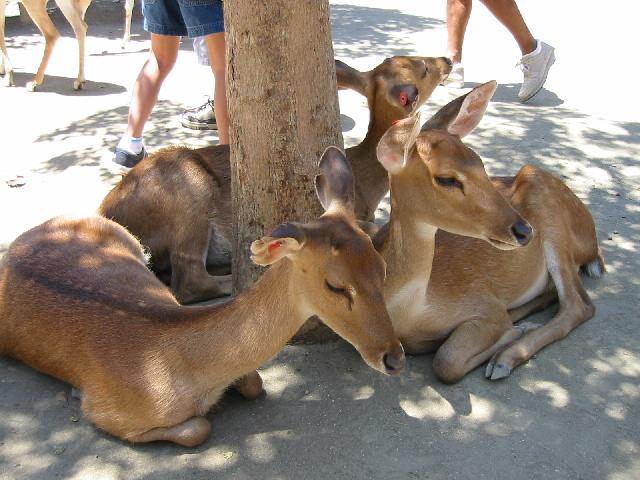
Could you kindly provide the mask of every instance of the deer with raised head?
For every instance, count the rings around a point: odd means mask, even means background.
[[[271,234],[251,244],[252,260],[261,265],[271,265],[254,286],[225,304],[191,307],[180,306],[167,287],[148,270],[141,244],[119,224],[100,217],[81,220],[53,219],[21,235],[12,243],[0,266],[0,354],[14,357],[81,390],[83,414],[99,428],[130,442],[166,440],[186,446],[198,445],[208,437],[211,427],[205,415],[230,385],[246,397],[255,398],[262,390],[262,381],[255,369],[280,350],[308,318],[316,315],[355,347],[368,365],[386,374],[398,374],[404,366],[404,352],[393,331],[382,294],[386,266],[367,235],[357,225],[353,211],[353,177],[343,153],[331,146],[322,157],[315,188],[326,212],[314,222],[281,224]]]
[[[191,303],[229,294],[206,269],[221,274],[230,272],[231,198],[230,175],[230,155],[228,146],[212,146],[201,148],[171,147],[158,151],[132,168],[104,199],[98,212],[128,228],[151,252],[151,268],[162,277],[168,277],[173,292],[181,303]],[[394,57],[386,60],[370,72],[360,72],[336,60],[338,86],[351,88],[367,96],[370,108],[369,129],[361,145],[347,149],[346,154],[354,172],[356,189],[355,209],[358,220],[371,220],[378,203],[388,191],[387,172],[377,163],[375,146],[392,122],[413,113],[428,99],[440,80],[450,72],[450,66],[446,58],[410,57]]]
[[[39,67],[34,77],[26,86],[27,90],[34,91],[43,83],[45,71],[51,54],[60,35],[48,14],[46,8],[47,0],[20,0],[45,39],[45,47]],[[85,13],[92,0],[56,0],[56,3],[67,20],[71,24],[78,42],[79,54],[79,66],[78,75],[73,84],[74,91],[82,88],[85,82],[84,68],[85,52],[85,40],[88,27],[84,20]],[[4,76],[6,85],[11,86],[15,85],[13,68],[9,59],[5,43],[5,16],[6,0],[0,0],[0,76]]]
[[[407,352],[415,354],[436,351],[432,366],[436,374],[445,383],[455,382],[487,360],[486,376],[494,380],[502,378],[545,346],[566,336],[572,329],[593,316],[594,307],[579,278],[579,268],[596,277],[604,272],[604,262],[599,252],[593,219],[584,204],[555,176],[535,166],[526,165],[513,177],[489,179],[479,156],[460,140],[478,124],[496,87],[496,82],[489,82],[448,104],[421,127],[416,117],[404,120],[389,129],[378,145],[378,158],[389,173],[391,196],[391,221],[374,237],[374,243],[387,262],[385,300],[395,329]],[[558,300],[561,306],[557,315],[545,325],[538,328],[514,325],[520,319]]]

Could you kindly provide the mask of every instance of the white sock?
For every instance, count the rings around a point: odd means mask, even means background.
[[[143,142],[143,137],[132,137],[125,134],[120,140],[117,146],[117,148],[121,149],[134,154],[139,154],[142,150],[144,145]]]

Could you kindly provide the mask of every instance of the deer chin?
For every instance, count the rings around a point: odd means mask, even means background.
[[[494,247],[500,250],[505,250],[505,251],[517,249],[523,246],[516,242],[507,242],[492,238],[486,237],[483,239]]]

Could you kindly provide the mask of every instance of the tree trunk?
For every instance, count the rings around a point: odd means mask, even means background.
[[[227,51],[227,94],[229,111],[233,208],[234,212],[233,289],[235,294],[249,287],[260,275],[261,269],[252,264],[249,257],[249,247],[252,241],[266,234],[277,225],[286,221],[310,221],[323,212],[313,190],[318,158],[328,145],[343,145],[340,123],[328,0],[225,0],[224,7]]]

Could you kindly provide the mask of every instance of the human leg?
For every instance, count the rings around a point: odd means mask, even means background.
[[[481,0],[482,2],[493,15],[499,21],[507,28],[517,42],[523,56],[532,52],[536,49],[537,44],[536,40],[532,35],[527,26],[514,0]]]
[[[471,0],[447,0],[447,56],[453,61],[452,69],[449,75],[443,84],[451,88],[462,88],[464,85],[464,69],[462,65],[462,50],[464,39],[466,29],[471,12],[472,4]]]
[[[220,32],[205,36],[209,55],[209,59],[214,76],[215,81],[214,94],[214,103],[215,115],[219,136],[219,142],[221,145],[229,143],[229,123],[226,94],[226,67],[225,44],[224,32]]]
[[[516,41],[522,53],[522,57],[519,63],[523,72],[523,83],[518,95],[520,101],[525,102],[539,92],[546,80],[548,72],[555,60],[555,55],[553,47],[534,38],[524,20],[514,0],[480,0],[489,10],[509,31]]]

